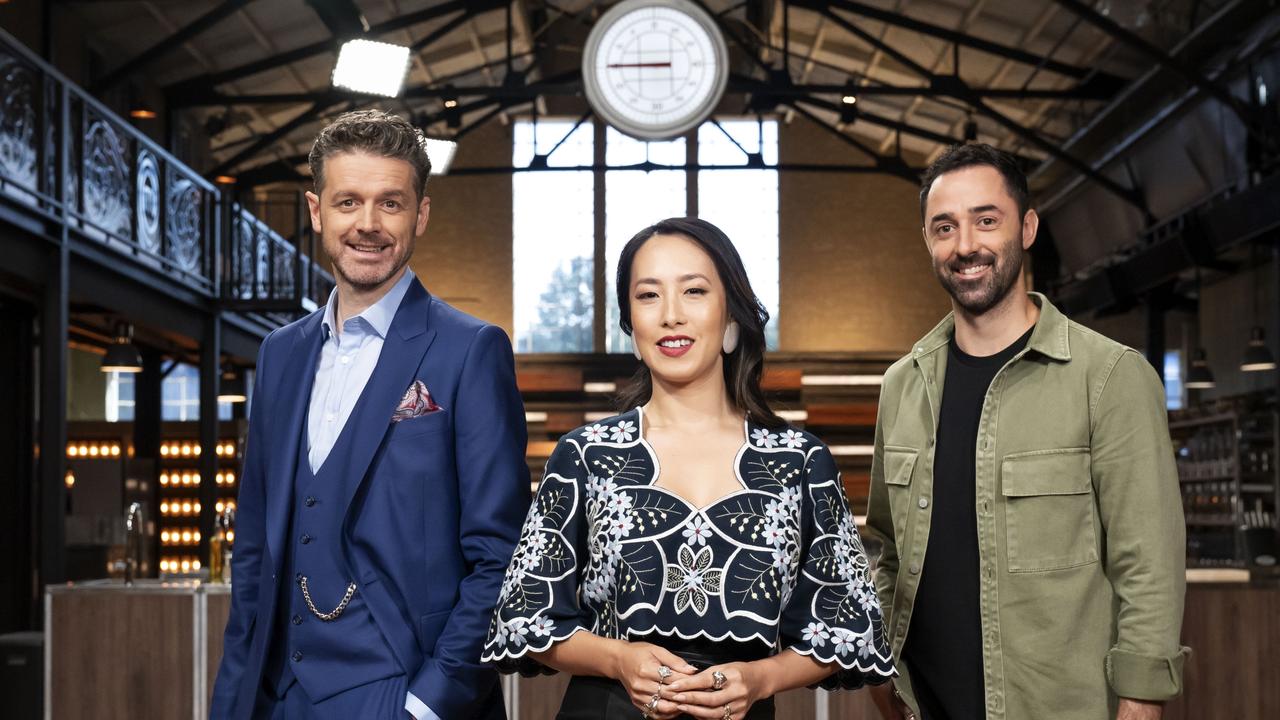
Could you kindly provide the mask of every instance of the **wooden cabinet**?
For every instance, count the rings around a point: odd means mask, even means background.
[[[63,720],[135,720],[139,718],[203,719],[208,717],[208,700],[221,649],[229,598],[229,586],[188,581],[171,582],[143,581],[128,587],[118,581],[95,581],[47,588],[45,607],[46,618],[45,717]]]

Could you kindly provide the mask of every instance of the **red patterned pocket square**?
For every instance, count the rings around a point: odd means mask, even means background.
[[[441,410],[440,406],[433,400],[429,391],[421,380],[415,380],[413,384],[407,389],[393,415],[391,421],[395,423],[424,415]]]

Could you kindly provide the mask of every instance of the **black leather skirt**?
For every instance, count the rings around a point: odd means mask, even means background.
[[[568,685],[556,720],[641,720],[642,712],[633,705],[627,692],[619,682],[609,678],[585,676],[574,676]],[[675,638],[656,637],[644,639],[669,650],[700,670],[714,665],[763,659],[767,654],[762,646],[731,642],[685,641]],[[734,720],[775,720],[774,702],[771,697],[754,704],[744,719],[735,715]],[[690,718],[687,714],[679,718]]]

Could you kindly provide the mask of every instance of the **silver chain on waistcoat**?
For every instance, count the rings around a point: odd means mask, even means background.
[[[300,580],[300,585],[305,603],[311,613],[322,621],[327,622],[335,620],[342,615],[353,597],[357,587],[356,582],[350,582],[344,596],[338,605],[331,611],[327,613],[320,612],[314,604],[309,592],[307,579],[304,575]]]

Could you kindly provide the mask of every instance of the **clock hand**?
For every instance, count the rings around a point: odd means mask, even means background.
[[[619,68],[656,68],[671,67],[671,62],[651,62],[647,63],[615,63],[605,66],[610,69]]]

